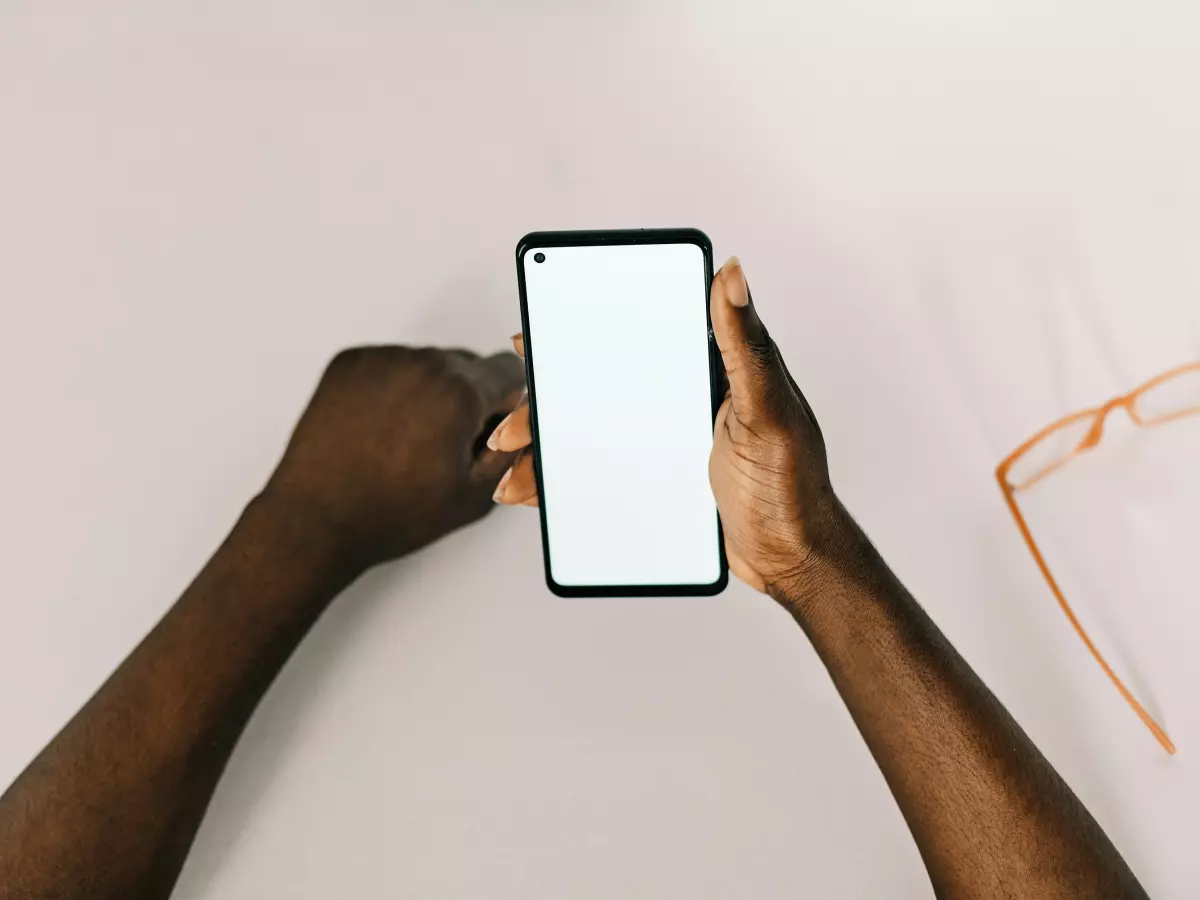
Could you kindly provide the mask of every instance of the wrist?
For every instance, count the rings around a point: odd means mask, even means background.
[[[312,565],[318,576],[342,583],[342,588],[369,567],[359,541],[351,528],[326,514],[322,506],[298,495],[268,487],[250,501],[242,518],[265,530],[271,542],[283,548],[294,557]]]
[[[804,624],[818,619],[825,614],[843,615],[848,583],[867,580],[881,561],[877,552],[864,533],[835,495],[831,493],[828,500],[806,525],[804,562],[775,584],[768,586],[768,593]]]

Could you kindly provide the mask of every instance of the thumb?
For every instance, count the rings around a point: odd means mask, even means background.
[[[735,255],[728,260],[714,278],[710,294],[710,314],[715,338],[720,350],[729,386],[734,413],[740,418],[765,412],[767,406],[778,391],[790,392],[790,385],[776,347],[754,307],[746,279],[739,260]]]

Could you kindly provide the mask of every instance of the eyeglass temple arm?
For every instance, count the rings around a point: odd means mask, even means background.
[[[1016,501],[1014,492],[1003,470],[998,470],[997,479],[1010,511],[1027,546],[1063,612],[1084,644],[1129,705],[1168,753],[1175,754],[1176,747],[1165,731],[1142,706],[1112,669],[1085,631],[1050,571],[1046,562],[1035,542]]]

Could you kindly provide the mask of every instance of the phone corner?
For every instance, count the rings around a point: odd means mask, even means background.
[[[574,592],[556,582],[548,566],[545,571],[545,582],[548,589],[553,595],[558,597],[567,598],[574,596]]]
[[[716,581],[707,586],[705,593],[706,596],[715,596],[721,594],[728,587],[729,579],[729,573],[727,565],[723,564],[719,575]]]
[[[538,240],[544,233],[535,231],[524,234],[518,241],[515,248],[515,257],[519,266],[521,264],[526,253],[535,246]]]
[[[713,251],[711,239],[705,232],[697,228],[686,228],[681,230],[681,234],[686,237],[688,241],[697,245],[711,257]]]

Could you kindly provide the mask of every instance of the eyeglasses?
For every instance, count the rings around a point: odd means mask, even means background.
[[[1094,449],[1102,440],[1105,422],[1110,412],[1120,407],[1137,427],[1155,427],[1200,412],[1200,361],[1174,368],[1148,381],[1127,394],[1112,399],[1103,405],[1069,415],[1046,427],[1022,444],[996,468],[996,478],[1019,530],[1060,607],[1087,648],[1127,702],[1168,753],[1175,753],[1175,746],[1166,733],[1118,677],[1093,643],[1061,591],[1033,537],[1016,501],[1016,495],[1033,487],[1080,455]]]

